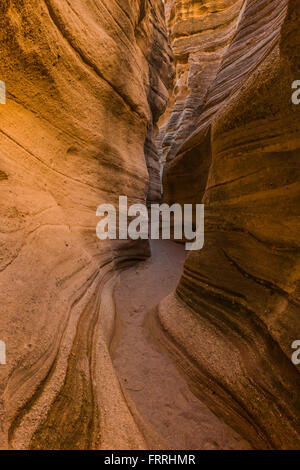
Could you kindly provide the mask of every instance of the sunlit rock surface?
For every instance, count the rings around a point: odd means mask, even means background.
[[[291,343],[300,336],[299,305],[299,198],[300,108],[291,103],[292,81],[300,79],[299,14],[294,0],[240,0],[208,1],[167,0],[165,4],[168,34],[161,0],[72,0],[3,0],[0,6],[0,81],[6,83],[6,104],[0,104],[0,341],[6,342],[7,364],[0,367],[0,447],[6,449],[137,449],[166,447],[162,438],[152,431],[122,388],[111,360],[110,348],[115,329],[114,287],[121,268],[150,255],[148,242],[100,242],[96,236],[96,208],[102,203],[117,203],[120,195],[127,195],[130,203],[159,201],[161,161],[165,161],[164,190],[165,202],[206,203],[205,249],[189,255],[177,291],[160,303],[152,334],[167,346],[173,359],[181,366],[194,393],[209,405],[210,409],[239,433],[234,438],[234,448],[247,448],[239,434],[255,448],[299,449],[299,367],[291,363]],[[164,113],[170,95],[168,110]]]
[[[7,84],[7,105],[0,105],[0,247],[0,323],[1,339],[7,344],[7,365],[0,368],[0,401],[1,448],[68,449],[118,448],[139,449],[149,445],[149,438],[140,431],[125,401],[111,364],[108,352],[112,331],[114,308],[111,298],[115,273],[123,263],[148,256],[148,246],[125,242],[116,246],[96,239],[96,209],[102,202],[115,203],[120,195],[127,195],[130,202],[145,202],[148,193],[154,199],[160,197],[158,181],[150,189],[148,169],[159,174],[157,159],[151,140],[157,121],[167,103],[170,72],[170,54],[164,20],[163,4],[158,0],[97,0],[92,2],[53,0],[4,0],[0,6],[0,79]],[[144,154],[146,137],[151,152]]]

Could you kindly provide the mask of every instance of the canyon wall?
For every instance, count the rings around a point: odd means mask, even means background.
[[[114,448],[141,449],[149,445],[147,433],[139,430],[132,410],[128,406],[112,367],[108,349],[112,336],[114,308],[112,294],[116,272],[126,263],[149,256],[148,244],[100,241],[96,236],[96,209],[102,203],[118,203],[119,195],[127,195],[130,203],[159,198],[158,161],[151,140],[158,120],[167,104],[170,72],[170,53],[164,19],[163,5],[160,0],[97,0],[92,2],[52,0],[3,0],[0,6],[0,79],[7,84],[6,105],[0,105],[0,248],[0,303],[1,307],[0,324],[1,340],[7,343],[7,365],[0,368],[0,447],[22,449],[75,449]],[[153,186],[149,187],[149,172],[154,174]]]
[[[167,3],[172,42],[182,44],[181,57],[190,58],[190,48],[198,38],[199,63],[195,77],[192,65],[184,65],[182,75],[190,78],[190,88],[186,86],[186,77],[179,81],[177,95],[181,97],[175,105],[171,120],[167,126],[163,146],[167,161],[164,177],[164,191],[166,203],[205,203],[205,245],[202,251],[189,253],[176,293],[160,303],[158,317],[163,333],[162,340],[187,375],[194,392],[250,442],[254,448],[295,449],[300,445],[299,366],[293,365],[291,344],[300,336],[300,303],[299,206],[300,106],[292,105],[292,82],[300,78],[300,15],[295,0],[246,0],[243,6],[237,2],[192,2],[180,0]],[[236,30],[218,56],[214,45],[202,60],[202,41],[198,26],[201,7],[208,22],[219,25],[219,14],[214,7],[224,3],[232,6],[237,23],[228,16],[228,31]],[[207,61],[213,63],[206,74]],[[185,15],[190,15],[190,21],[182,21]],[[176,30],[182,39],[176,41]],[[198,95],[193,93],[199,83]]]
[[[149,242],[101,241],[96,238],[96,208],[103,203],[118,205],[119,195],[128,195],[129,204],[157,202],[160,198],[160,160],[165,161],[164,192],[165,202],[205,203],[205,248],[200,252],[189,253],[177,291],[161,302],[155,324],[157,336],[183,370],[193,392],[255,448],[300,448],[299,368],[291,363],[291,343],[300,336],[299,303],[299,206],[300,106],[291,105],[291,83],[300,78],[299,14],[294,0],[165,0],[168,35],[161,0],[72,0],[2,0],[0,7],[0,80],[6,83],[6,104],[0,104],[0,340],[6,342],[7,364],[0,367],[0,449],[133,449],[158,448],[165,445],[144,421],[120,384],[111,361],[110,348],[115,328],[114,287],[121,269],[150,255]]]
[[[221,62],[236,29],[243,2],[243,0],[213,0],[197,1],[183,0],[179,1],[173,0],[166,0],[166,18],[169,31],[170,41],[174,56],[175,76],[173,86],[171,90],[168,110],[162,119],[167,120],[161,127],[162,153],[162,160],[168,164],[175,156],[178,149],[195,127],[195,121],[201,112],[210,84],[215,78]]]

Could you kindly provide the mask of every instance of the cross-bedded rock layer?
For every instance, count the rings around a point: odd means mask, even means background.
[[[165,126],[161,126],[162,150],[163,160],[169,164],[175,156],[178,149],[188,136],[195,128],[195,123],[202,109],[208,90],[218,71],[222,59],[228,47],[236,29],[243,2],[239,0],[222,1],[218,0],[193,1],[187,0],[166,0],[166,17],[170,35],[170,43],[173,49],[175,65],[175,77],[170,99],[169,110],[165,116],[171,112],[171,116]]]
[[[190,253],[186,262],[183,275],[175,295],[168,298],[159,306],[159,319],[165,331],[168,346],[188,374],[193,388],[221,416],[257,448],[296,449],[300,444],[299,424],[300,414],[299,398],[300,382],[299,368],[291,363],[291,344],[300,335],[299,287],[300,266],[299,247],[299,202],[300,106],[293,105],[291,99],[293,81],[300,77],[300,13],[295,1],[280,0],[249,0],[242,6],[234,35],[226,49],[214,78],[204,83],[199,75],[200,91],[203,86],[205,97],[195,99],[193,109],[199,102],[198,117],[194,112],[190,128],[183,122],[176,135],[183,135],[184,142],[174,156],[171,152],[164,177],[166,202],[204,202],[206,207],[205,246],[201,252]],[[177,11],[192,12],[198,3],[199,10],[206,2],[177,2],[173,2],[170,18],[171,32],[180,30],[188,50],[194,39],[190,26],[198,23],[191,20],[186,29]]]
[[[160,0],[99,0],[88,2],[81,0],[64,1],[58,0],[3,0],[0,6],[0,79],[7,83],[7,105],[0,105],[0,189],[1,193],[0,268],[0,323],[1,339],[7,344],[7,366],[1,366],[0,403],[1,447],[54,449],[119,448],[143,448],[148,445],[125,401],[111,364],[108,351],[113,327],[112,281],[116,271],[124,262],[148,256],[148,245],[126,242],[114,245],[96,239],[96,209],[102,202],[115,203],[120,195],[127,195],[130,202],[145,202],[148,192],[153,199],[159,197],[157,181],[150,189],[147,167],[158,176],[157,158],[153,150],[145,158],[144,146],[151,147],[151,134],[167,103],[170,72],[170,54],[164,20],[163,6]]]

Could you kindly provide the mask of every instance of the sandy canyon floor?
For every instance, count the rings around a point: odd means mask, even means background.
[[[169,241],[151,241],[152,258],[124,271],[120,277],[120,282],[115,291],[115,299],[119,326],[113,347],[114,365],[125,392],[134,403],[142,418],[152,425],[153,429],[160,437],[169,449],[249,449],[249,444],[218,418],[201,402],[193,395],[183,377],[165,352],[154,343],[145,324],[158,303],[175,289],[180,277],[186,254],[184,247]]]

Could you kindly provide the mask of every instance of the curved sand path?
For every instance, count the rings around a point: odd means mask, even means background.
[[[149,422],[157,434],[170,449],[249,449],[249,445],[237,434],[210,411],[205,404],[199,401],[191,392],[186,382],[167,354],[152,342],[148,332],[144,325],[147,317],[160,301],[175,289],[180,277],[186,254],[184,247],[169,241],[151,241],[152,253],[152,258],[124,271],[121,275],[120,283],[115,290],[115,300],[118,319],[120,326],[113,350],[114,365],[120,381],[144,420]]]

